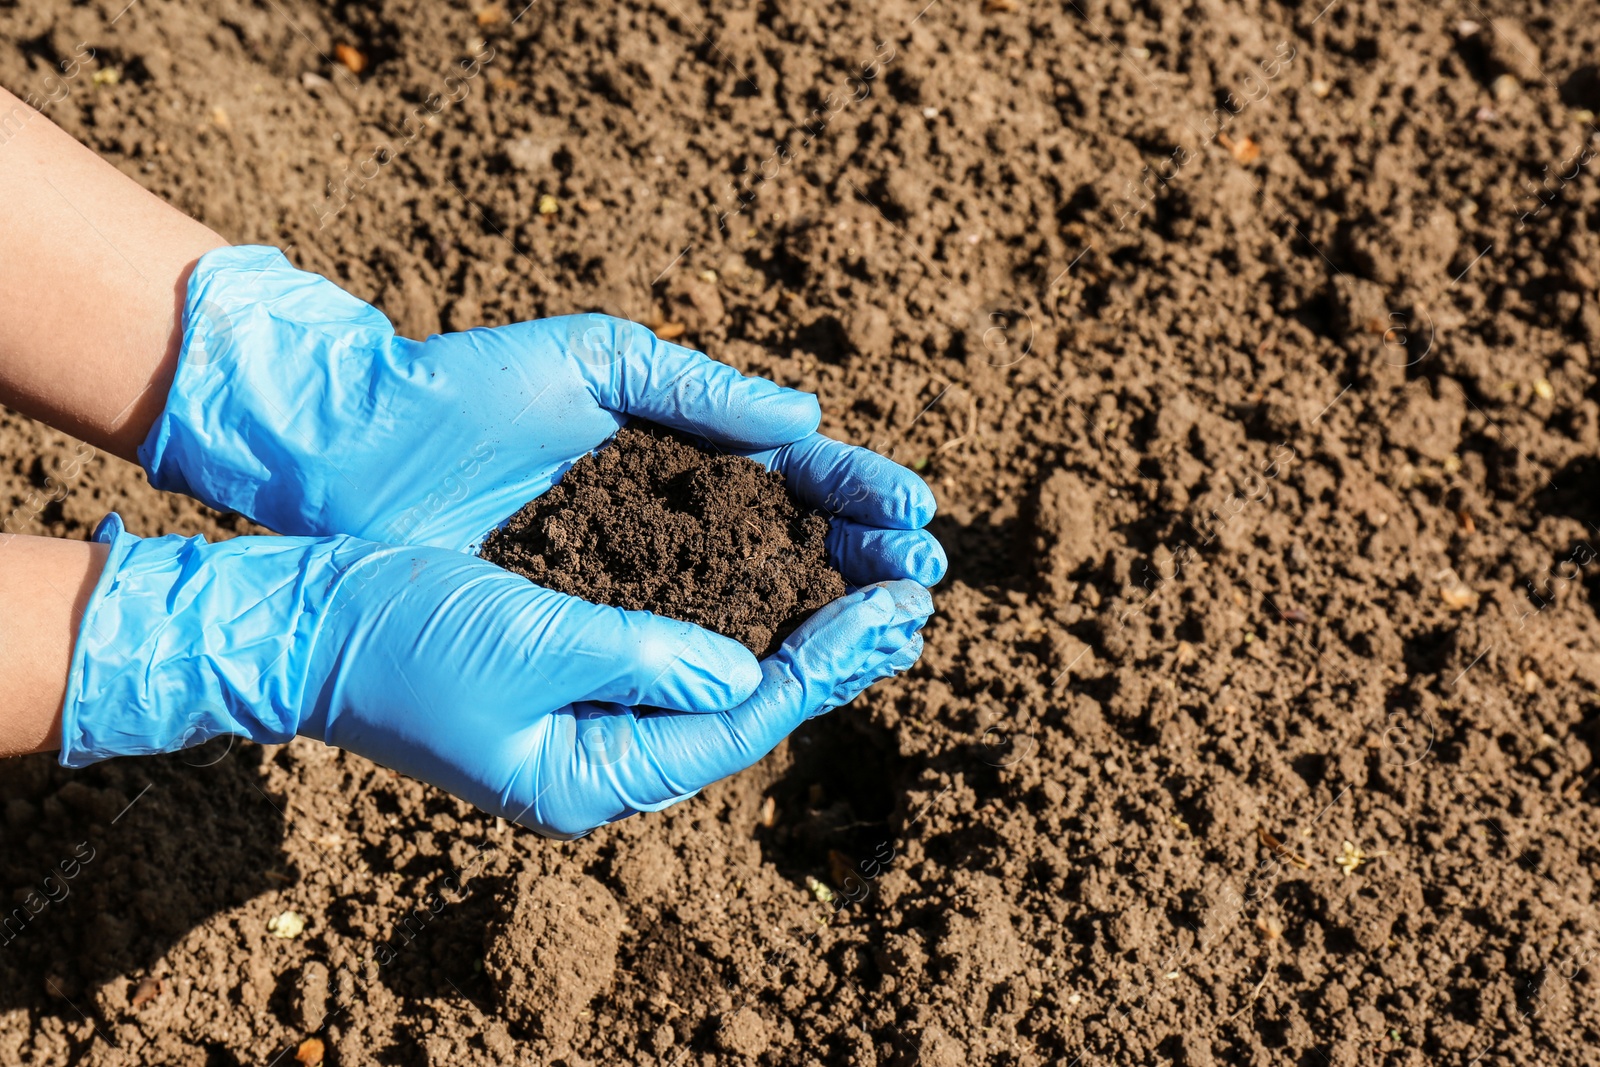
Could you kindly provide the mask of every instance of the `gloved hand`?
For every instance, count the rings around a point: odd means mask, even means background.
[[[343,747],[440,787],[487,810],[552,836],[572,836],[639,811],[663,808],[760,759],[801,722],[851,699],[873,681],[909,667],[921,651],[920,629],[933,609],[927,589],[905,580],[866,586],[822,608],[761,664],[736,642],[683,622],[589,603],[550,591],[474,557],[441,548],[386,546],[352,538],[243,537],[213,545],[198,537],[136,538],[111,514],[94,535],[111,549],[89,603],[73,656],[62,720],[62,763],[76,767],[112,756],[172,751],[227,732],[278,744],[298,733]]]
[[[819,436],[816,398],[737,371],[696,352],[660,340],[639,324],[598,315],[568,316],[410,341],[396,336],[384,315],[320,276],[295,270],[275,248],[232,246],[202,257],[189,282],[180,362],[166,407],[138,454],[154,486],[191,495],[286,534],[349,534],[377,541],[470,549],[634,415],[704,437],[723,450],[745,454],[784,474],[801,501],[835,515],[829,546],[846,579],[857,584],[904,577],[930,586],[944,576],[944,551],[922,528],[934,513],[933,495],[914,473],[878,455]]]

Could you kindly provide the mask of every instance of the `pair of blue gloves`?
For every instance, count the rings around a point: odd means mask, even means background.
[[[279,744],[298,734],[351,750],[550,836],[571,837],[639,811],[662,809],[759,760],[800,724],[915,663],[946,557],[925,529],[935,502],[919,477],[879,455],[820,436],[816,398],[750,377],[626,321],[588,314],[415,340],[398,338],[384,315],[321,277],[293,269],[277,249],[234,246],[203,256],[188,285],[181,356],[166,407],[139,453],[152,484],[243,515],[286,535],[206,543],[203,538],[136,538],[111,514],[94,534],[110,552],[81,624],[63,709],[61,762],[76,768],[110,756],[171,752],[228,733]],[[544,589],[472,555],[484,536],[635,416],[688,432],[782,472],[803,502],[833,514],[827,548],[852,590],[814,615],[763,662],[732,640],[682,621],[602,606]]]

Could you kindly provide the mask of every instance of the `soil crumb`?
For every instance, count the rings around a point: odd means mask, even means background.
[[[646,610],[699,625],[738,640],[758,656],[770,654],[810,613],[846,592],[844,580],[826,558],[827,517],[803,509],[789,492],[783,476],[743,457],[706,452],[663,428],[634,425],[621,429],[612,444],[579,460],[552,490],[523,508],[486,541],[481,556],[556,591],[631,610]]]

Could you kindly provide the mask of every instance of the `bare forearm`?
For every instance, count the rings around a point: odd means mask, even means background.
[[[0,319],[0,401],[95,445],[131,459],[163,406],[177,356],[184,286],[197,258],[226,243],[216,233],[156,198],[5,90],[0,89],[0,296],[9,310]]]
[[[56,749],[60,743],[60,718],[71,657],[84,611],[108,555],[105,545],[42,537],[0,536],[0,757]]]

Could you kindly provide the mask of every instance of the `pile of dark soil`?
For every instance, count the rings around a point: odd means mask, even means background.
[[[0,1064],[281,1064],[317,1029],[334,1064],[944,1067],[963,1065],[1590,1065],[1600,1036],[1600,698],[1600,184],[1594,166],[1600,20],[1579,2],[1056,0],[554,4],[299,0],[41,0],[0,6],[0,78],[136,178],[238,241],[268,241],[376,303],[410,335],[596,309],[637,319],[750,372],[820,393],[826,433],[893,455],[928,479],[951,563],[917,668],[804,727],[767,761],[673,809],[551,844],[365,761],[302,740],[274,750],[238,744],[66,773],[43,758],[0,770],[0,899],[39,908],[0,950]],[[80,536],[112,505],[140,532],[239,530],[33,423],[4,417],[6,530]],[[82,41],[96,56],[61,86],[48,78]],[[288,910],[307,919],[297,938],[268,930]],[[337,62],[340,42],[366,53],[360,74]]]
[[[633,424],[621,429],[611,444],[580,459],[547,494],[525,506],[485,541],[481,556],[555,591],[631,610],[643,610],[694,623],[738,640],[759,657],[768,654],[813,611],[845,593],[845,581],[828,562],[825,541],[830,524],[826,516],[802,510],[781,476],[744,457],[707,452],[661,428]]]

